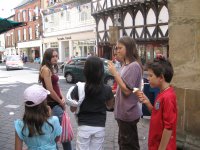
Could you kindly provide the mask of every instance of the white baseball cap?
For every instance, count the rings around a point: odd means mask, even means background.
[[[48,94],[50,94],[50,91],[47,90],[43,87],[39,85],[35,84],[27,88],[24,92],[24,101],[26,106],[31,107],[38,105],[44,101],[45,100],[46,100]],[[30,105],[26,103],[28,101],[33,102],[33,104],[30,104]]]

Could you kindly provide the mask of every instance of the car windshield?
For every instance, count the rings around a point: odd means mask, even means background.
[[[84,65],[87,58],[76,58],[74,59],[73,59],[67,62],[69,63],[66,64],[73,65],[74,65],[76,61],[76,65]],[[101,59],[103,62],[105,68],[108,68],[108,61],[110,61],[104,58],[101,58]]]
[[[19,61],[21,58],[18,56],[8,56],[7,59],[7,61]]]

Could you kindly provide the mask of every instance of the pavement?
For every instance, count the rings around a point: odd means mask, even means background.
[[[19,109],[15,109],[20,113],[16,113],[16,115],[8,115],[8,111],[7,113],[2,110],[1,108],[0,113],[0,150],[13,150],[14,148],[14,138],[15,140],[14,134],[13,121],[18,118],[20,118],[23,111],[24,110]],[[106,128],[105,130],[106,132],[104,144],[104,150],[117,150],[119,149],[118,144],[118,126],[116,121],[112,112],[108,112],[107,115]],[[145,118],[141,118],[138,124],[138,132],[139,136],[140,148],[142,150],[148,150],[147,145],[148,138],[149,122],[149,118],[143,117]],[[75,150],[75,145],[77,128],[77,124],[74,116],[68,109],[68,113],[71,119],[71,121],[75,137],[74,138],[72,142],[72,144],[73,150]],[[39,64],[33,63],[26,63],[24,66],[34,70],[39,70]],[[65,94],[66,92],[66,87],[62,86],[61,89]],[[60,143],[59,146],[59,150],[62,150],[62,147]],[[1,88],[0,86],[0,94],[2,93]],[[61,71],[59,75],[62,75]],[[26,149],[26,146],[23,147]]]

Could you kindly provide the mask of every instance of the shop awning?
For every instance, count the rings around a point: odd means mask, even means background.
[[[5,32],[14,28],[26,25],[26,23],[24,22],[17,22],[9,20],[5,18],[0,18],[0,34],[4,33]]]

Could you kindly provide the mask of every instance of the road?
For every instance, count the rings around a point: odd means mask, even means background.
[[[30,63],[25,65],[25,68],[22,70],[16,70],[6,71],[4,64],[0,64],[0,121],[0,150],[14,150],[14,126],[13,122],[17,119],[22,117],[24,109],[23,98],[23,91],[29,86],[33,84],[38,84],[38,72],[39,64],[32,64]],[[118,136],[118,128],[112,112],[107,113],[106,132],[104,147],[105,150],[118,150],[118,142],[117,144]],[[145,119],[139,122],[138,126],[140,142],[141,150],[147,150],[147,141],[148,127],[149,121]],[[64,78],[60,72],[59,74],[60,81],[59,79],[61,89],[64,95],[65,95],[68,90],[74,84],[67,84]],[[76,131],[77,125],[75,120],[73,114],[68,111],[70,116],[73,128],[75,135],[76,135]],[[75,144],[76,136],[72,143],[73,149],[75,149]],[[59,149],[62,149],[61,145],[59,143]],[[146,137],[145,139],[142,137]]]

